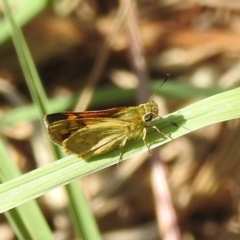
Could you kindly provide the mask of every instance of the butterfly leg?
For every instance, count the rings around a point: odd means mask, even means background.
[[[121,148],[121,152],[119,158],[119,164],[122,160],[122,157],[124,152],[124,148],[128,139],[128,137],[126,137],[122,142],[120,146]]]
[[[150,155],[151,153],[151,151],[146,141],[146,139],[147,129],[145,128],[143,129],[143,133],[142,140],[143,140],[145,145],[147,148],[149,152]]]

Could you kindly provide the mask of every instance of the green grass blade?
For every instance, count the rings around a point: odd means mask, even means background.
[[[18,56],[25,78],[34,103],[38,106],[38,109],[42,116],[49,113],[49,106],[47,98],[39,77],[32,58],[29,50],[26,43],[21,31],[15,22],[10,9],[8,5],[6,0],[3,0],[5,12],[6,19],[9,21],[12,28],[12,35],[14,43]],[[89,231],[88,237],[86,235],[85,239],[93,239],[89,237],[92,236],[94,230],[95,235],[100,239],[100,236],[93,217],[86,216],[86,218],[93,220],[87,222],[89,223],[82,226],[78,226],[79,230],[84,228],[88,229],[92,231],[91,234]],[[75,199],[70,201],[70,202],[74,203],[79,204],[80,200]],[[87,208],[87,205],[84,205],[84,203],[82,200],[82,209]],[[60,156],[56,148],[55,149],[56,156]],[[76,194],[74,195],[70,195],[77,198],[79,196]],[[71,209],[79,208],[73,205]],[[87,214],[91,214],[91,211],[85,212]],[[74,214],[77,214],[77,211],[73,211]],[[75,219],[79,218],[75,215]],[[75,182],[71,184],[76,184]],[[37,212],[34,213],[37,214]],[[21,231],[21,229],[18,230]]]
[[[18,207],[7,212],[6,213],[6,217],[13,228],[19,239],[33,239],[37,240],[46,239],[53,239],[52,236],[51,231],[46,223],[45,219],[42,217],[41,212],[38,206],[35,201],[30,201]],[[0,165],[0,182],[2,183],[16,177],[22,175],[18,169],[11,159],[6,151],[6,150],[0,138],[0,158],[1,156]],[[1,196],[0,198],[0,205],[1,203]],[[34,219],[34,221],[31,220]]]
[[[51,232],[36,202],[32,201],[30,202],[10,211],[6,213],[6,217],[13,228],[19,239],[53,239]],[[6,152],[1,141],[0,146],[1,167],[0,165],[1,173],[0,178],[2,183],[3,182],[20,175],[20,173],[12,162],[12,161]],[[16,37],[14,39],[16,45],[18,34],[16,24],[15,24],[7,1],[2,1],[4,8],[5,12],[6,22],[9,22],[12,29],[12,35]],[[23,57],[23,55],[20,56]],[[31,220],[34,219],[34,221]]]
[[[93,224],[97,224],[91,212],[87,201],[83,191],[79,187],[79,185],[73,184],[69,184],[67,189],[66,187],[66,189],[68,193],[70,203],[69,205],[72,218],[74,219],[73,224],[75,224],[75,228],[78,232],[78,234],[82,236],[82,239],[87,240],[99,240],[101,239],[100,234],[98,231],[98,226]],[[76,202],[71,202],[73,201],[78,201]],[[88,207],[84,207],[84,206],[88,206]]]
[[[6,19],[10,24],[12,37],[18,57],[21,66],[29,89],[33,100],[40,110],[41,114],[44,115],[48,113],[48,108],[47,99],[38,74],[29,50],[26,43],[22,33],[20,29],[16,23],[14,19],[10,8],[8,4],[7,0],[3,0],[4,12]]]
[[[119,160],[120,149],[116,149],[106,154],[94,158],[88,161],[80,161],[76,156],[71,155],[49,165],[38,169],[5,183],[0,186],[0,197],[1,201],[0,212],[2,212],[26,202],[27,201],[42,195],[53,188],[67,184],[76,178],[85,176],[100,170],[117,163]],[[196,103],[195,103],[167,116],[168,119],[178,124],[179,128],[176,128],[168,123],[168,122],[161,119],[154,121],[154,124],[166,134],[170,134],[173,139],[174,139],[197,129],[219,122],[235,119],[240,117],[240,87],[205,99]],[[124,151],[123,160],[125,160],[137,154],[148,151],[141,140],[128,142]],[[151,148],[155,148],[169,141],[156,131],[151,131],[147,136],[147,141]]]

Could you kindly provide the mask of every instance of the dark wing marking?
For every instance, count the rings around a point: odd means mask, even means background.
[[[102,117],[110,118],[115,114],[127,108],[125,107],[117,107],[119,108],[114,108],[105,110],[97,111],[76,112],[70,112],[72,111],[64,112],[54,113],[46,115],[44,119],[45,124],[47,125],[57,121],[66,120],[70,120],[86,118],[104,118]]]

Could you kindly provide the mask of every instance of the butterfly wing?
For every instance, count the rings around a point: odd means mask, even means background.
[[[70,119],[56,121],[51,123],[47,123],[48,132],[53,142],[62,146],[66,152],[77,154],[81,157],[86,159],[97,155],[105,153],[119,146],[123,146],[128,138],[129,134],[128,122],[116,119],[108,118],[85,118],[81,119],[69,120]]]
[[[69,137],[63,141],[62,145],[65,151],[71,153],[78,154],[78,156],[85,159],[105,153],[115,148],[124,146],[128,138],[129,132],[128,123],[123,121],[114,119],[106,118],[100,119],[84,119],[86,126],[78,130]]]

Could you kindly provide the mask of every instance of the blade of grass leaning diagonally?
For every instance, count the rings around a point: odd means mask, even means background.
[[[26,81],[34,103],[39,107],[40,117],[48,113],[48,101],[37,72],[30,53],[21,31],[15,22],[10,9],[6,0],[2,2],[4,3],[5,17],[9,22],[11,26],[12,31],[12,35],[14,43],[18,56]],[[80,235],[85,239],[101,239],[99,231],[96,223],[90,209],[89,209],[82,191],[76,191],[81,186],[75,185],[78,183],[73,183],[69,186],[67,186],[68,193],[74,187],[74,193],[69,196],[71,198],[69,199],[71,206],[70,208],[73,215],[73,219],[76,220],[74,223],[77,229],[77,232],[82,234]],[[54,148],[57,158],[61,157],[57,148]],[[44,230],[41,228],[46,228],[46,225],[39,226],[39,231]],[[27,214],[21,216],[23,219],[27,217]],[[86,231],[81,232],[82,228]],[[40,235],[39,233],[39,239],[42,239]],[[21,227],[17,230],[21,231]],[[37,212],[34,213],[37,214]]]
[[[80,161],[76,156],[71,155],[53,163],[28,173],[5,183],[0,186],[0,193],[1,201],[0,212],[4,212],[25,202],[42,195],[53,188],[68,184],[76,178],[85,176],[100,170],[117,163],[119,160],[120,149],[116,149],[106,154],[94,158],[87,161]],[[240,88],[236,88],[236,89],[224,92],[205,99],[184,108],[165,117],[169,120],[175,122],[179,127],[177,128],[162,119],[158,119],[152,123],[160,129],[166,134],[170,135],[172,139],[174,139],[190,132],[209,125],[220,122],[240,118]],[[123,156],[123,161],[137,154],[148,151],[142,140],[127,142]],[[150,131],[147,136],[147,141],[151,149],[159,146],[171,140],[168,137],[167,139],[156,131]]]
[[[30,201],[20,206],[9,211],[5,212],[5,215],[19,239],[53,239],[52,236],[51,231],[42,215],[41,211],[35,201]],[[3,143],[0,138],[0,154],[1,158],[0,165],[0,182],[2,183],[21,175],[20,171],[18,169],[10,157],[5,148]],[[1,196],[0,198],[0,205],[1,203]],[[34,219],[34,221],[31,220]]]
[[[5,215],[12,227],[18,238],[19,239],[53,239],[51,232],[48,225],[41,212],[36,202],[32,201],[19,207],[7,212]],[[1,158],[0,165],[0,181],[5,182],[11,179],[20,175],[20,172],[9,156],[4,146],[2,140],[0,143],[0,154]],[[5,22],[8,22],[7,17]],[[33,218],[36,221],[32,221]]]

